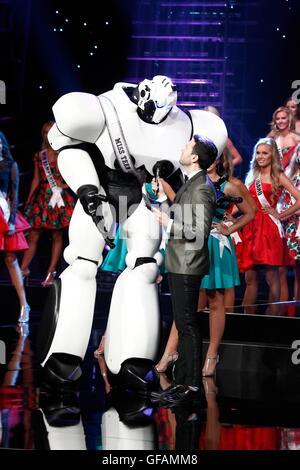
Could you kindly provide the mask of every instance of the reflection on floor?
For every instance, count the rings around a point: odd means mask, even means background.
[[[280,376],[267,375],[259,368],[239,369],[219,367],[216,378],[206,378],[203,382],[200,401],[188,403],[182,406],[158,407],[147,397],[141,397],[129,392],[115,392],[111,386],[112,381],[103,358],[94,359],[93,354],[104,328],[104,321],[96,317],[83,367],[84,372],[78,392],[64,396],[54,395],[40,388],[39,370],[35,360],[35,341],[40,313],[36,311],[31,316],[30,324],[19,326],[9,323],[0,327],[0,363],[0,447],[14,449],[64,449],[131,450],[135,449],[156,450],[168,449],[185,450],[209,449],[258,450],[300,449],[300,418],[299,373]],[[170,376],[161,373],[161,385],[163,389],[170,385]]]

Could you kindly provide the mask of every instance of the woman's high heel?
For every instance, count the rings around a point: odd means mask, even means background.
[[[27,267],[27,269],[21,269],[21,272],[23,280],[24,280],[30,275],[30,271]]]
[[[48,273],[45,279],[41,284],[44,288],[45,287],[52,285],[54,282],[54,280],[56,275],[56,271],[52,271],[54,272],[48,272]]]
[[[216,367],[219,361],[219,355],[213,356],[208,356],[207,354],[203,369],[202,370],[202,376],[205,377],[211,377],[215,375]]]
[[[94,357],[97,358],[104,355],[104,348],[105,340],[105,336],[103,335],[100,342],[99,346],[94,352]]]
[[[176,352],[172,352],[174,353],[164,353],[158,364],[155,365],[157,372],[161,373],[166,371],[170,365],[175,363],[178,358],[178,353]]]

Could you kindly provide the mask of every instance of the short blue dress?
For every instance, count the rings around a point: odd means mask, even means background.
[[[234,246],[230,236],[227,237],[231,251],[225,245],[221,256],[219,240],[211,234],[210,235],[208,241],[208,245],[210,260],[210,266],[209,273],[203,277],[201,284],[201,288],[212,290],[218,289],[231,288],[240,284],[240,281],[237,260]],[[230,203],[226,203],[221,206],[216,208],[216,216],[214,216],[213,221],[214,222],[220,223],[225,213],[229,207]],[[219,190],[223,193],[228,180],[225,180],[220,186]]]

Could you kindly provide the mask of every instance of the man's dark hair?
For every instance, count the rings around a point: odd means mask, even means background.
[[[204,170],[208,169],[213,163],[216,159],[218,155],[218,150],[214,143],[210,139],[198,135],[194,135],[195,144],[192,152],[198,156],[199,167]]]

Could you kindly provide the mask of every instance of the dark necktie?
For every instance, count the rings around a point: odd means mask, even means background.
[[[187,182],[189,178],[188,179],[188,175],[184,174],[184,183],[186,183]]]

